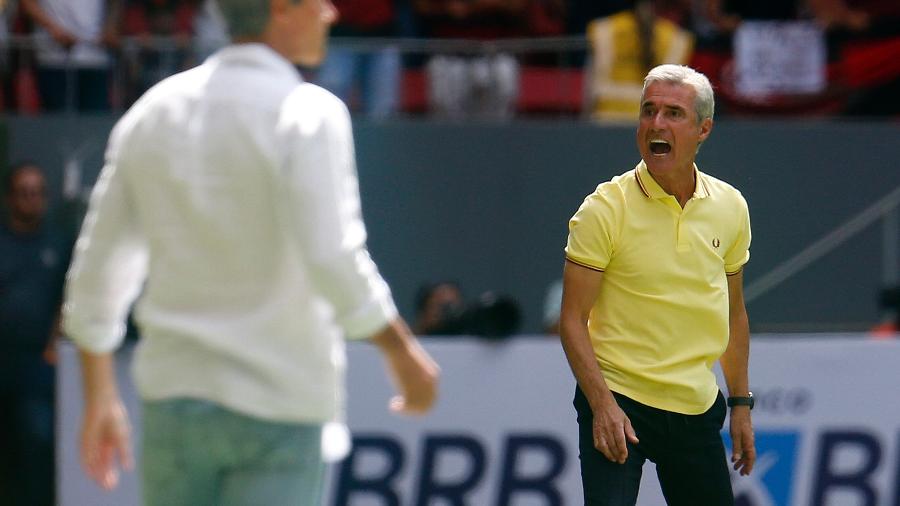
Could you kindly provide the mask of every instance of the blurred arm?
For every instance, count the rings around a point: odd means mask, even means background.
[[[438,369],[436,365],[416,340],[398,314],[389,287],[379,273],[366,248],[366,232],[362,217],[349,114],[345,106],[331,96],[323,98],[323,109],[318,117],[307,110],[295,113],[302,121],[300,139],[288,137],[288,144],[295,148],[286,170],[287,212],[314,286],[334,307],[336,320],[350,339],[371,338],[384,355],[400,394],[392,402],[391,409],[419,414],[428,410],[435,400]]]
[[[63,327],[67,335],[82,349],[97,353],[109,352],[118,347],[124,336],[128,311],[141,290],[147,269],[147,250],[120,165],[119,149],[121,142],[122,129],[117,126],[112,133],[106,155],[106,163],[92,191],[89,207],[76,244],[73,260],[68,272],[63,310]]]
[[[116,380],[114,358],[111,353],[94,354],[89,352],[80,351],[84,397],[84,417],[80,439],[80,454],[82,466],[88,476],[104,489],[109,490],[115,488],[118,483],[120,467],[130,471],[133,466],[128,416],[120,397]]]
[[[67,30],[56,22],[43,8],[40,4],[38,0],[21,0],[21,5],[23,9],[36,23],[45,28],[50,35],[62,46],[68,48],[78,42],[77,38]]]
[[[391,411],[413,414],[425,414],[433,405],[437,396],[437,385],[439,374],[439,367],[421,346],[402,319],[396,318],[370,339],[379,349],[387,363],[390,374],[399,394],[390,400]]]

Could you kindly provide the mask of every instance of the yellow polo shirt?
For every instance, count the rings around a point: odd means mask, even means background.
[[[747,204],[740,192],[728,184],[695,169],[697,183],[694,194],[683,208],[655,182],[643,161],[636,168],[599,185],[570,220],[566,256],[574,263],[605,273],[588,324],[594,351],[609,388],[641,403],[661,409],[686,414],[703,414],[714,402],[719,391],[712,368],[727,346],[729,331],[729,312],[726,273],[737,273],[749,259],[750,225]]]

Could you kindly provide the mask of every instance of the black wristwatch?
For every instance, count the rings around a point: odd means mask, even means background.
[[[748,392],[748,396],[744,397],[728,397],[727,402],[727,407],[744,406],[748,406],[752,410],[755,404],[755,400],[752,392]]]

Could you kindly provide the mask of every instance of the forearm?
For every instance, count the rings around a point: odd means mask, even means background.
[[[21,6],[26,13],[38,24],[49,31],[61,30],[61,27],[52,20],[52,19],[40,5],[37,0],[22,0]]]
[[[409,347],[414,341],[413,335],[404,321],[398,317],[389,322],[386,326],[374,335],[370,337],[370,341],[379,348],[383,354],[388,355],[403,351]]]
[[[748,372],[749,356],[749,325],[746,311],[741,308],[732,314],[730,320],[730,331],[729,342],[725,352],[720,359],[720,363],[727,386],[729,396],[746,396],[749,391],[749,376]]]
[[[119,395],[115,371],[115,361],[113,353],[103,353],[97,354],[82,350],[80,354],[82,373],[82,384],[85,403],[89,404],[118,399]]]
[[[569,364],[579,386],[593,409],[601,405],[614,401],[612,394],[604,378],[593,349],[586,323],[577,319],[563,317],[560,323],[560,338]]]

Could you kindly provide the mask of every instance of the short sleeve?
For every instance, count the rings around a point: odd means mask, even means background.
[[[617,235],[616,206],[609,191],[604,191],[602,184],[596,192],[587,197],[573,217],[569,220],[569,233],[565,250],[567,259],[582,266],[601,271],[605,270],[612,257],[614,249],[614,239]]]
[[[737,220],[737,228],[734,242],[727,252],[724,258],[725,270],[727,274],[734,274],[740,271],[749,260],[750,256],[749,248],[751,241],[751,230],[748,205],[743,197],[738,194],[739,210]]]

